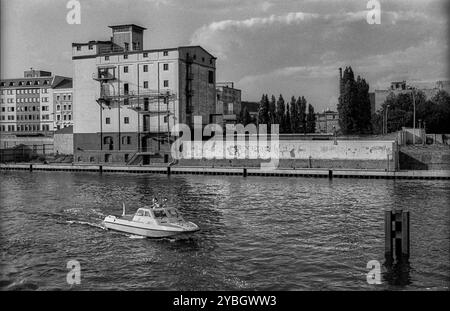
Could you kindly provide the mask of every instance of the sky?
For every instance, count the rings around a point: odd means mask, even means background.
[[[133,23],[148,28],[144,37],[144,49],[167,48],[188,45],[200,45],[217,57],[217,81],[234,81],[236,88],[242,89],[242,100],[259,101],[264,92],[289,99],[293,96],[304,96],[318,111],[337,108],[339,67],[352,66],[355,75],[360,75],[369,83],[371,90],[387,87],[391,81],[432,81],[449,79],[449,53],[448,49],[450,5],[448,0],[380,0],[381,24],[371,24],[367,22],[368,0],[128,0],[79,0],[81,7],[81,25],[69,25],[66,20],[68,0],[0,0],[0,78],[20,78],[25,70],[31,68],[47,70],[59,75],[72,76],[71,42],[86,42],[90,40],[109,40],[111,34],[108,25]]]

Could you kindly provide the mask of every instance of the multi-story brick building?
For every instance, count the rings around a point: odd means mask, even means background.
[[[24,71],[24,78],[6,79],[0,81],[0,130],[2,133],[27,135],[50,133],[56,130],[53,100],[53,87],[63,83],[67,83],[72,79],[60,76],[52,76],[51,72],[35,70]],[[71,89],[66,91],[71,94]]]
[[[199,46],[191,46],[144,50],[143,34],[146,28],[135,25],[112,26],[112,41],[92,41],[85,43],[73,43],[74,84],[74,144],[75,162],[133,162],[146,164],[150,162],[150,158],[164,155],[164,160],[168,161],[170,130],[177,122],[193,126],[193,116],[202,116],[204,124],[210,123],[214,114],[216,94],[215,81],[215,57]]]
[[[221,82],[216,84],[216,93],[217,97],[216,108],[216,113],[222,115],[223,121],[223,125],[230,124],[236,124],[239,115],[241,111],[241,90],[234,88],[234,82]]]

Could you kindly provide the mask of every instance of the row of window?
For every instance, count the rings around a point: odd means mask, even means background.
[[[165,56],[165,57],[169,55],[169,52],[167,51],[163,51],[163,56]],[[148,52],[144,52],[143,55],[144,58],[148,58]],[[110,56],[105,56],[105,61],[109,61],[110,60]],[[124,59],[128,59],[128,55],[126,54],[124,54],[123,57]],[[81,47],[80,49],[76,48],[79,50],[81,50]]]
[[[63,110],[71,110],[72,106],[73,105],[63,105]],[[59,105],[57,105],[56,108],[57,111],[60,111],[61,110],[61,106]]]
[[[62,97],[64,101],[67,100],[69,100],[70,101],[72,97],[71,95],[63,95]],[[61,98],[61,96],[59,95],[57,95],[56,99],[59,101]]]
[[[163,71],[168,71],[169,69],[169,65],[168,63],[164,63],[163,66]],[[130,72],[129,71],[129,66],[124,66],[123,68],[123,72],[126,73]],[[148,65],[144,65],[143,68],[143,72],[148,72]]]
[[[37,80],[35,81],[19,81],[18,83],[13,81],[12,81],[8,83],[4,82],[0,82],[0,86],[2,87],[9,86],[11,87],[16,86],[24,86],[41,85],[41,81]],[[42,84],[43,85],[49,85],[50,81],[48,80],[44,80]]]
[[[34,103],[45,102],[49,102],[49,101],[48,97],[43,97],[42,100],[38,97],[34,97],[30,98],[18,98],[16,99],[16,103]],[[8,103],[14,103],[14,100],[12,99],[8,99]]]
[[[104,145],[109,145],[110,147],[110,148],[114,145],[114,141],[113,137],[109,136],[107,136],[103,138],[103,141]],[[131,136],[122,136],[121,139],[122,144],[125,145],[127,144],[130,145],[132,141],[131,138]]]
[[[63,115],[63,120],[66,121],[70,121],[72,120],[72,116],[70,115]],[[61,115],[57,115],[57,121],[60,121],[61,119]]]
[[[18,125],[17,127],[17,131],[21,132],[25,132],[40,131],[40,127],[42,131],[48,131],[50,130],[50,126],[48,125],[42,125],[41,127],[38,125]],[[4,126],[6,125],[1,125],[0,127],[0,131],[4,132],[6,131],[11,132],[15,132],[16,128],[16,126],[14,125],[10,125]]]
[[[38,120],[40,120],[40,116],[38,115],[18,115],[17,117],[17,121]],[[50,115],[42,115],[42,120],[50,120]],[[7,119],[9,121],[14,121],[15,117],[14,115],[9,115]],[[1,118],[2,121],[5,121],[6,119],[4,115],[2,115]]]
[[[31,107],[25,106],[21,106],[17,108],[17,112],[37,111],[40,111],[40,107],[38,106],[29,106]],[[15,107],[8,107],[7,110],[9,112],[13,112],[15,111]],[[42,106],[42,111],[49,111],[49,106]],[[6,112],[6,108],[5,107],[1,107],[1,111],[4,112]]]
[[[129,117],[124,117],[124,124],[129,124]],[[107,117],[105,121],[106,124],[111,124],[111,118]]]

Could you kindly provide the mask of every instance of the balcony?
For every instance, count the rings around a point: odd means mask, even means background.
[[[106,69],[99,69],[98,72],[92,74],[93,81],[94,80],[101,82],[105,82],[115,80],[115,68],[110,68]],[[113,69],[112,72],[109,70],[107,69]]]

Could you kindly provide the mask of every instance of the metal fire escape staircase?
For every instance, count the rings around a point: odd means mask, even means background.
[[[119,80],[115,76],[115,72],[116,66],[100,68],[97,73],[93,75],[93,79],[100,82],[100,97],[96,100],[102,109],[110,109],[114,107],[125,107],[138,113],[139,119],[143,116],[164,116],[168,117],[174,115],[175,107],[171,112],[170,107],[170,102],[174,103],[177,99],[177,95],[168,91],[164,92],[148,89],[142,89],[138,87],[138,91],[124,91],[123,94],[118,92],[115,88],[114,81],[118,84]],[[146,125],[142,124],[142,132],[138,124],[138,135],[139,147],[133,155],[129,159],[126,165],[135,165],[142,161],[143,156],[159,156],[159,152],[153,152],[141,147],[141,138],[150,137],[155,141],[159,142],[166,142],[170,145],[174,140],[170,135],[170,129],[162,131],[159,124],[156,132],[152,132],[149,124]]]

